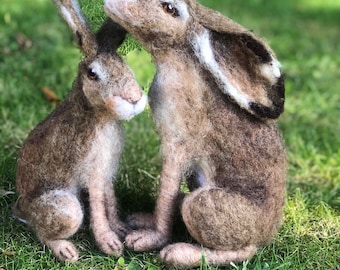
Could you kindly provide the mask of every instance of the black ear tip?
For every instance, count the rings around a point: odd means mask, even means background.
[[[124,40],[127,33],[127,31],[121,26],[112,20],[113,19],[108,18],[102,25],[96,34],[96,40],[98,44],[99,50],[101,52],[107,52],[111,53],[115,52],[120,45],[121,45]]]
[[[275,106],[272,108],[256,103],[252,102],[249,105],[252,112],[257,116],[263,119],[276,119],[283,113],[284,109],[283,103],[281,106]]]
[[[258,56],[262,63],[267,63],[271,61],[273,59],[272,58],[269,52],[262,43],[253,38],[250,34],[242,34],[240,38],[241,38],[242,42],[246,45],[249,50],[253,51],[254,54]]]
[[[285,77],[283,73],[275,85],[272,86],[268,95],[269,99],[271,100],[273,104],[272,107],[265,106],[254,102],[251,102],[249,105],[252,112],[257,116],[261,118],[268,119],[275,119],[279,117],[283,112],[284,111],[285,95]]]

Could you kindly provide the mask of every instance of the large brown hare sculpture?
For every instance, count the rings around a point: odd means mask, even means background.
[[[113,187],[113,180],[118,168],[120,155],[123,147],[123,129],[119,120],[129,119],[143,110],[146,104],[146,96],[142,93],[129,68],[115,52],[125,36],[126,31],[112,21],[108,19],[94,36],[91,31],[76,2],[72,0],[54,0],[55,4],[73,32],[77,42],[86,57],[80,62],[78,74],[71,92],[65,101],[59,106],[29,134],[21,149],[17,165],[17,190],[19,197],[13,208],[14,215],[30,225],[41,242],[51,248],[54,255],[61,260],[76,261],[79,255],[74,245],[66,239],[73,235],[81,225],[84,215],[79,195],[81,190],[86,190],[89,196],[90,216],[91,225],[96,242],[105,254],[120,255],[123,249],[122,240],[128,231],[126,226],[118,219],[116,203]]]
[[[285,196],[286,154],[280,133],[274,121],[283,111],[284,101],[284,78],[274,54],[266,44],[249,31],[219,13],[206,8],[192,0],[105,0],[105,9],[108,15],[134,36],[151,54],[157,69],[149,94],[150,104],[155,122],[161,137],[163,161],[159,194],[153,215],[136,214],[129,218],[129,224],[137,229],[126,236],[126,246],[136,251],[144,251],[163,248],[160,254],[163,262],[180,267],[191,267],[200,265],[202,254],[206,256],[207,264],[220,265],[246,260],[254,255],[258,247],[269,242],[276,233],[280,225]],[[181,179],[186,179],[191,192],[185,196],[181,208],[182,217],[188,230],[198,243],[176,243],[167,245],[171,238],[172,224],[179,198]]]

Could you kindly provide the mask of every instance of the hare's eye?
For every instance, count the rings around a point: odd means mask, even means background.
[[[165,2],[163,3],[162,4],[163,10],[170,15],[174,17],[178,17],[179,15],[179,14],[178,10],[174,7],[173,6],[171,3],[167,3]]]
[[[94,80],[95,81],[99,79],[98,75],[97,75],[90,67],[87,72],[87,75],[90,80]]]

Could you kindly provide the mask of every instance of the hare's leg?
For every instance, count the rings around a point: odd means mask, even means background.
[[[107,206],[105,205],[107,197],[106,190],[109,185],[105,180],[96,178],[91,180],[88,187],[89,195],[90,212],[91,220],[91,224],[94,236],[97,243],[100,249],[105,253],[109,255],[113,255],[118,256],[122,254],[123,250],[123,245],[118,236],[111,228],[107,217],[107,213],[106,208],[115,207],[115,203],[111,201]],[[112,209],[109,210],[112,211]]]
[[[140,230],[144,229],[149,230],[154,230],[155,228],[155,222],[154,215],[151,213],[146,213],[140,212],[142,213],[134,213],[128,216],[128,217],[126,221],[130,228],[136,230]],[[182,203],[182,201],[184,197],[184,193],[179,193],[177,197],[176,202],[175,212],[176,218],[181,216],[180,215],[180,211],[179,210]]]
[[[160,255],[163,262],[170,265],[181,268],[185,268],[198,267],[201,265],[203,256],[206,263],[210,265],[226,265],[232,262],[239,262],[244,261],[253,256],[257,250],[256,246],[252,245],[247,246],[241,249],[235,250],[216,250],[203,247],[198,245],[186,243],[175,243],[177,244],[172,244],[165,247],[161,250]]]
[[[174,214],[176,206],[181,179],[181,168],[182,160],[179,156],[174,157],[165,155],[166,159],[163,163],[163,170],[162,168],[160,187],[153,219],[154,227],[153,229],[145,229],[134,231],[125,238],[127,247],[136,251],[141,251],[156,250],[161,248],[170,240]]]
[[[178,265],[185,265],[190,266],[202,256],[202,252],[205,253],[206,261],[211,264],[226,264],[232,261],[236,262],[244,260],[251,257],[255,253],[257,244],[262,243],[265,237],[263,234],[267,229],[261,221],[263,219],[261,207],[253,203],[246,198],[238,194],[226,192],[224,189],[204,187],[198,189],[186,196],[182,205],[182,215],[186,226],[191,235],[201,244],[207,248],[203,250],[194,246],[187,244],[179,244],[171,245],[163,249],[161,256],[166,262]]]
[[[82,208],[76,196],[68,191],[60,190],[54,190],[43,194],[38,198],[31,200],[21,198],[16,205],[17,211],[15,212],[23,213],[22,217],[26,220],[36,233],[40,241],[50,247],[54,255],[61,260],[75,262],[78,258],[78,252],[74,245],[66,239],[73,235],[77,231],[81,224],[83,219],[83,213]]]
[[[124,239],[129,230],[128,226],[126,225],[119,219],[117,211],[117,205],[116,198],[114,193],[113,182],[110,182],[110,185],[105,189],[104,193],[105,199],[105,203],[106,211],[110,227],[114,232],[116,232],[120,239]]]

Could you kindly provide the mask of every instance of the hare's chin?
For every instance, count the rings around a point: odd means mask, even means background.
[[[147,98],[145,94],[143,94],[141,98],[138,102],[134,103],[131,103],[124,99],[118,96],[114,96],[114,97],[110,99],[110,101],[106,103],[108,109],[114,112],[120,120],[128,120],[132,118],[134,116],[140,113],[144,110],[147,103]]]

